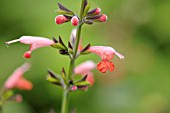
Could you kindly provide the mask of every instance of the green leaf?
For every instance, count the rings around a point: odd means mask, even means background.
[[[59,81],[60,80],[58,80],[54,78],[49,75],[48,77],[47,75],[47,81],[48,81],[53,84],[60,85],[61,85]]]
[[[3,99],[6,100],[10,98],[12,95],[13,97],[13,93],[14,94],[12,90],[8,90],[4,92],[2,96]]]
[[[57,49],[59,49],[66,50],[67,48],[66,49],[64,45],[63,47],[63,45],[59,43],[54,43],[56,44],[52,44],[51,46]]]
[[[63,15],[68,14],[69,15],[73,15],[74,13],[73,12],[69,12],[59,9],[55,11],[58,12],[56,13]]]
[[[82,82],[78,82],[74,83],[74,85],[79,86],[87,86],[91,84],[87,81],[80,81]]]
[[[90,4],[89,1],[84,10],[83,17],[87,17],[86,16],[90,8]]]

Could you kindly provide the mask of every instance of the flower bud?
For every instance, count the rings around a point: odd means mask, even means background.
[[[55,19],[56,24],[62,24],[66,22],[67,20],[67,18],[63,15],[58,15]]]
[[[102,15],[98,20],[102,22],[106,22],[108,18],[107,17],[105,14],[102,14]]]
[[[88,15],[99,15],[101,13],[101,9],[100,8],[96,8],[88,12]]]
[[[78,20],[77,16],[73,16],[71,20],[71,22],[73,26],[77,26],[79,23],[79,18]]]
[[[96,8],[95,12],[93,13],[97,15],[100,14],[101,10],[100,8]]]
[[[27,58],[31,58],[31,51],[28,51],[24,53],[23,57]]]

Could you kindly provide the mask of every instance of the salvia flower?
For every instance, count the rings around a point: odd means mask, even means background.
[[[12,74],[7,80],[5,83],[4,88],[7,89],[11,89],[15,88],[23,90],[31,90],[33,86],[32,87],[32,83],[24,78],[23,75],[25,72],[29,70],[30,66],[30,64],[26,63],[24,64],[15,70]]]
[[[56,16],[55,20],[56,24],[62,24],[68,21],[68,19],[63,15],[60,15]]]
[[[77,26],[79,24],[79,20],[77,16],[73,16],[71,20],[71,22],[73,26]]]
[[[32,36],[22,36],[21,38],[14,40],[6,42],[6,44],[10,44],[15,42],[19,42],[18,41],[25,44],[30,44],[30,50],[24,53],[24,57],[27,58],[31,58],[31,55],[32,51],[38,48],[39,48],[52,45],[53,43],[54,45],[54,41],[51,40],[47,38]]]
[[[109,71],[109,68],[111,73],[114,69],[115,68],[114,65],[110,60],[112,60],[115,53],[121,60],[122,58],[123,60],[124,56],[117,52],[111,47],[105,46],[93,46],[89,48],[89,51],[96,54],[100,56],[102,60],[97,66],[97,69],[103,73],[105,73],[108,69]]]
[[[92,86],[94,83],[94,79],[92,71],[91,73],[92,69],[94,69],[96,66],[94,62],[89,60],[90,61],[87,61],[77,66],[74,70],[74,72],[75,74],[88,75],[86,79]]]

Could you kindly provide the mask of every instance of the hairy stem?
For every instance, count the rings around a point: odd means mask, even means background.
[[[68,75],[67,74],[67,78],[69,81],[74,73],[74,66],[75,68],[74,64],[75,62],[78,49],[79,41],[80,41],[81,29],[83,24],[79,24],[79,26],[77,28],[76,38],[76,42],[73,49],[73,57],[70,61]],[[68,85],[66,89],[64,89],[62,103],[61,109],[61,113],[68,113],[69,105],[69,101],[70,93],[67,88],[68,88]],[[84,5],[86,0],[82,0],[82,3],[80,13],[80,23],[82,23],[84,10]]]

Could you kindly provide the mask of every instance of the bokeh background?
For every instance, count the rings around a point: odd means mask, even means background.
[[[84,45],[91,43],[91,45],[106,45],[111,46],[126,57],[124,60],[120,60],[116,55],[113,61],[116,67],[115,72],[103,74],[95,70],[93,71],[95,75],[95,84],[86,92],[79,91],[71,94],[70,111],[75,110],[79,113],[170,113],[170,12],[170,0],[91,0],[91,8],[99,7],[102,9],[102,13],[106,13],[109,19],[108,19],[107,23],[96,23],[92,26],[84,25],[82,35]],[[73,10],[79,12],[81,0],[0,0],[0,86],[3,87],[3,85],[8,76],[19,66],[26,62],[32,63],[31,70],[25,74],[25,77],[33,82],[34,86],[33,91],[20,91],[16,90],[15,92],[23,95],[23,103],[8,102],[2,106],[5,113],[47,113],[50,109],[54,109],[58,113],[60,112],[60,107],[62,92],[60,88],[51,84],[46,81],[47,69],[49,68],[53,70],[57,73],[60,73],[61,68],[64,67],[68,70],[68,57],[59,55],[57,51],[53,48],[47,47],[39,49],[33,52],[31,59],[22,58],[23,53],[29,49],[29,46],[19,43],[12,44],[9,48],[3,43],[6,41],[18,38],[24,35],[41,36],[51,38],[61,36],[66,43],[69,39],[70,33],[73,28],[70,23],[68,23],[61,25],[55,25],[54,18],[58,14],[54,11],[58,8],[56,3],[59,2]],[[77,64],[90,59],[97,63],[101,60],[97,55],[92,54],[80,57],[75,64]]]

